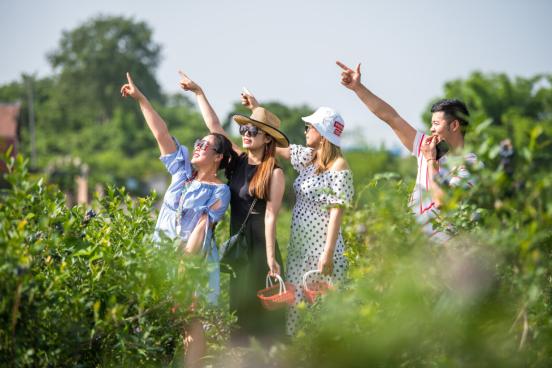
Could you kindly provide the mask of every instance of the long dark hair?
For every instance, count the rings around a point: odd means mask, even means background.
[[[236,152],[232,149],[232,144],[227,137],[222,134],[218,133],[210,133],[209,135],[214,137],[214,146],[213,148],[216,153],[223,155],[222,159],[219,164],[218,170],[225,170],[225,175],[228,180],[231,175],[233,170],[233,165],[230,164],[235,161],[237,157]]]

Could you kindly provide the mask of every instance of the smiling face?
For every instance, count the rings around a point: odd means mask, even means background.
[[[310,124],[307,123],[305,126],[305,131],[306,145],[309,147],[314,148],[318,147],[321,141],[322,137],[318,131]]]
[[[454,120],[449,122],[445,117],[445,113],[442,111],[432,113],[431,127],[430,129],[431,135],[438,137],[438,141],[444,140],[450,142],[453,134],[458,134],[460,126],[458,120]]]
[[[190,162],[195,166],[206,166],[214,164],[218,166],[218,162],[222,159],[222,155],[216,152],[215,137],[211,135],[207,135],[200,140],[196,141],[193,152],[192,157]]]
[[[252,124],[240,125],[240,133],[242,137],[242,147],[246,149],[252,150],[256,150],[261,148],[265,146],[270,140],[270,136]]]

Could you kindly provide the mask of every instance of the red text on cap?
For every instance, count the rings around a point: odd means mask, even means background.
[[[338,121],[334,121],[334,134],[337,136],[341,136],[342,133],[344,128],[344,125]]]

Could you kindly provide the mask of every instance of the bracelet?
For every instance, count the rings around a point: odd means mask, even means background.
[[[427,161],[425,162],[429,163],[430,161],[434,161],[438,162],[438,160],[434,158],[430,158],[425,160]]]

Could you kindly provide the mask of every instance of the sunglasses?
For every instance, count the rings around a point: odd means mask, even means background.
[[[305,128],[305,133],[309,133],[308,132],[312,127],[313,126],[309,124],[305,124],[304,130]]]
[[[194,149],[205,151],[206,151],[210,144],[209,143],[207,140],[199,139],[197,139],[194,144]]]
[[[255,126],[249,126],[241,125],[239,128],[239,132],[241,136],[245,136],[247,132],[250,135],[248,136],[255,137],[260,133],[264,133],[259,129]]]

